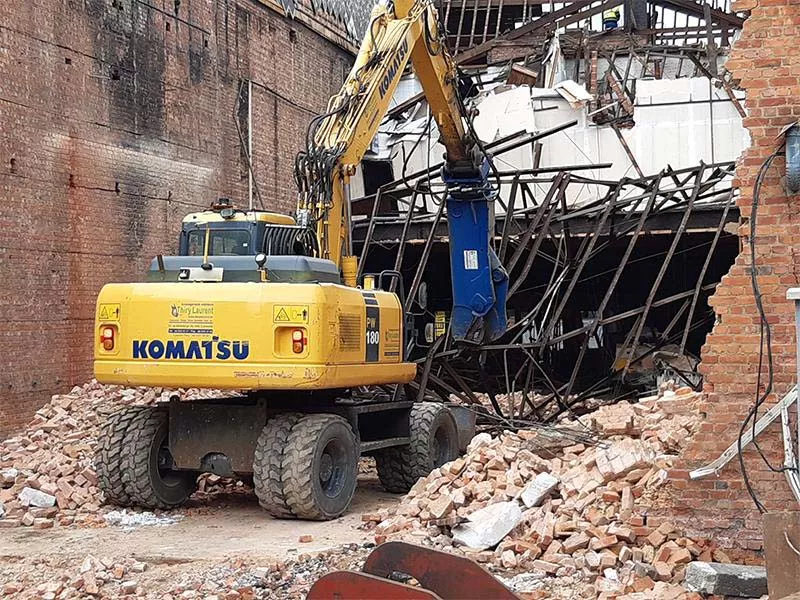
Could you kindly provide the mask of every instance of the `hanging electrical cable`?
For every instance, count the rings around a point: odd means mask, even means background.
[[[748,244],[750,251],[750,276],[752,292],[759,316],[760,333],[758,366],[755,401],[741,425],[737,442],[737,452],[740,469],[746,489],[760,513],[766,512],[766,508],[759,499],[752,485],[744,459],[742,439],[748,426],[752,421],[752,442],[762,460],[770,471],[778,473],[786,471],[787,467],[775,467],[768,458],[756,439],[756,426],[759,408],[766,402],[773,390],[774,374],[771,329],[763,303],[763,299],[758,279],[757,254],[757,221],[763,183],[774,160],[782,152],[780,146],[761,164],[755,180],[750,218],[750,227]],[[762,373],[765,362],[765,349],[766,351],[766,383],[762,392]]]

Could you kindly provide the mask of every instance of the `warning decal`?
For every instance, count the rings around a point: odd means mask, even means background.
[[[99,309],[99,313],[98,318],[102,321],[119,321],[120,315],[121,305],[117,303],[113,304],[100,304]]]
[[[466,250],[463,252],[464,260],[464,266],[465,270],[477,270],[479,267],[478,258],[478,254],[476,250]]]
[[[274,305],[273,310],[273,322],[278,323],[304,324],[308,322],[309,312],[308,305]]]

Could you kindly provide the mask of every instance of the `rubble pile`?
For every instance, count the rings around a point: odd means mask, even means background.
[[[76,387],[66,394],[53,396],[52,401],[38,411],[23,433],[0,443],[0,527],[28,526],[39,529],[70,525],[74,523],[103,524],[99,514],[103,500],[92,462],[100,428],[110,414],[124,406],[147,405],[164,400],[175,394],[184,397],[212,397],[220,393],[213,390],[168,390],[160,388],[128,388],[106,385],[93,381]],[[219,486],[218,480],[200,485],[203,491],[208,492]]]
[[[392,516],[381,514],[361,516],[366,523],[376,524],[376,543],[395,537],[461,553],[493,568],[534,572],[542,576],[577,577],[592,583],[596,594],[615,597],[625,593],[678,597],[685,592],[680,586],[687,563],[695,560],[731,562],[708,542],[698,542],[681,536],[671,523],[647,516],[648,502],[663,483],[674,456],[684,447],[700,421],[694,405],[700,396],[687,387],[634,403],[611,404],[577,419],[566,419],[558,426],[564,440],[560,446],[552,442],[559,434],[550,429],[522,430],[516,433],[506,432],[494,438],[485,432],[472,439],[466,455],[437,469],[416,483]],[[571,435],[589,429],[601,434],[597,444],[570,443]]]
[[[328,572],[335,570],[360,570],[374,544],[354,544],[340,546],[312,555],[302,553],[291,559],[267,562],[251,558],[232,557],[216,563],[202,561],[176,564],[149,562],[147,558],[123,557],[112,558],[100,555],[90,555],[76,561],[65,561],[57,556],[34,565],[28,560],[16,565],[5,563],[0,566],[0,597],[27,599],[98,598],[141,597],[165,600],[274,600],[299,600],[305,597],[312,584]]]
[[[20,573],[17,578],[7,578],[0,589],[4,597],[15,597],[38,598],[42,600],[103,595],[107,597],[115,597],[135,594],[142,591],[139,582],[148,568],[147,564],[131,558],[120,558],[114,559],[89,555],[82,562],[78,568],[62,569],[56,574],[49,570],[45,582],[39,583],[30,580],[41,579],[36,572]]]

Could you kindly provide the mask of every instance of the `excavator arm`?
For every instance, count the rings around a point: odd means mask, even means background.
[[[298,154],[295,175],[299,190],[298,221],[315,228],[322,257],[330,259],[340,268],[345,285],[356,286],[357,260],[353,252],[350,206],[350,181],[376,133],[409,60],[421,84],[447,154],[442,177],[447,187],[447,214],[450,238],[451,268],[453,291],[452,334],[455,340],[474,342],[496,339],[506,331],[505,303],[507,290],[507,276],[490,245],[491,203],[496,193],[488,178],[489,160],[465,125],[463,106],[458,94],[458,73],[441,34],[436,10],[431,0],[397,0],[374,7],[369,27],[353,67],[339,93],[331,98],[326,112],[312,120],[306,138],[306,149]]]

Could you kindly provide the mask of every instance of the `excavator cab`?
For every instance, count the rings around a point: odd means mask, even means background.
[[[208,210],[188,214],[183,220],[179,244],[179,256],[254,256],[259,253],[267,251],[268,241],[275,237],[275,230],[298,230],[292,217],[274,212],[255,210],[243,210],[235,208],[229,198],[219,198]],[[287,250],[303,250],[303,248],[290,246]],[[273,252],[273,254],[288,254],[292,252]]]

